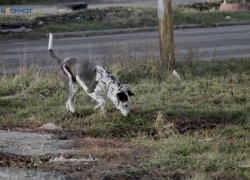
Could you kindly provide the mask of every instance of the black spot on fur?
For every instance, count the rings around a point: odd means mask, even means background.
[[[123,92],[121,92],[117,93],[117,95],[118,99],[122,102],[124,102],[128,101],[128,99],[127,95]]]

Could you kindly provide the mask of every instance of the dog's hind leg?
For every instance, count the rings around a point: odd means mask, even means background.
[[[74,95],[78,88],[78,84],[73,82],[72,76],[70,72],[65,68],[65,65],[63,68],[65,72],[68,76],[69,80],[69,82],[67,86],[67,96],[66,109],[70,110],[70,112],[75,113],[75,109],[72,103],[72,100]]]
[[[72,100],[74,95],[78,88],[78,84],[74,83],[70,86],[71,85],[68,85],[67,98],[66,109],[70,110],[70,112],[75,113],[75,109],[72,103]]]

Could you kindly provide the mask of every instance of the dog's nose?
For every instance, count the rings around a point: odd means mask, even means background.
[[[127,116],[130,117],[130,113],[129,112]]]

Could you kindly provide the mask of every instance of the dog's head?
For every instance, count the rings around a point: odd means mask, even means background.
[[[130,114],[130,108],[131,100],[131,96],[136,96],[129,90],[125,90],[127,91],[121,91],[116,94],[116,98],[115,105],[117,109],[119,109],[124,116],[129,116]]]

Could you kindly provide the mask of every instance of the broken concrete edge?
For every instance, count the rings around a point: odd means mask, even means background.
[[[108,30],[90,31],[83,31],[71,32],[53,33],[54,36],[59,37],[68,37],[87,36],[106,35],[116,34],[129,33],[141,32],[154,31],[158,31],[158,27],[156,26],[154,27],[146,27],[132,28],[114,29]],[[212,23],[211,25],[212,27],[223,26],[245,25],[250,25],[250,21],[232,21],[230,22],[226,22]],[[204,24],[184,24],[182,25],[174,25],[174,29],[186,29],[199,28],[204,27]],[[45,36],[48,37],[49,37],[49,33],[46,33]]]

